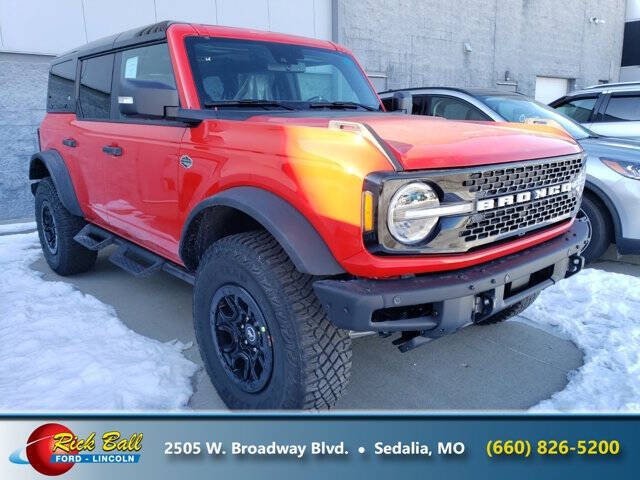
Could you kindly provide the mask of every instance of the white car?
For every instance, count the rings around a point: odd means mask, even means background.
[[[628,82],[597,85],[573,92],[550,103],[550,106],[599,135],[621,138],[640,138],[640,82]]]

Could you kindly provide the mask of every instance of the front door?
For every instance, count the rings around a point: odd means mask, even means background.
[[[102,153],[105,157],[105,203],[112,229],[117,233],[163,256],[178,260],[178,246],[181,229],[178,220],[178,201],[177,180],[179,164],[178,150],[185,131],[185,126],[162,120],[143,120],[129,117],[121,112],[118,105],[118,92],[120,83],[125,80],[135,80],[151,86],[161,85],[165,88],[176,88],[171,60],[166,42],[127,50],[118,53],[115,58],[113,83],[112,122],[108,127],[108,133]]]

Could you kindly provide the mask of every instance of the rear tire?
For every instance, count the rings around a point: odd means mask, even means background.
[[[607,212],[601,202],[588,195],[584,195],[578,216],[585,215],[590,231],[590,238],[589,242],[581,254],[585,259],[586,263],[590,263],[599,259],[607,249],[611,243],[612,239],[612,227]]]
[[[198,266],[194,292],[194,320],[196,337],[205,366],[213,384],[228,407],[234,409],[319,409],[332,407],[344,392],[350,376],[351,362],[351,341],[347,331],[335,328],[329,321],[312,288],[314,277],[298,272],[277,241],[265,231],[254,231],[225,237],[209,247]]]
[[[94,266],[98,252],[90,250],[75,242],[74,237],[86,224],[83,218],[71,214],[60,201],[51,178],[47,177],[41,180],[38,184],[35,197],[35,214],[38,232],[44,256],[50,268],[58,274],[64,276],[85,272],[89,270]]]
[[[525,298],[519,302],[478,323],[480,325],[485,325],[499,323],[504,321],[523,312],[525,310],[538,298],[540,291]]]

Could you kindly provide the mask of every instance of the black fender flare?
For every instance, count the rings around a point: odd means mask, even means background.
[[[190,213],[183,227],[179,247],[180,256],[185,262],[186,250],[185,242],[192,222],[203,210],[211,207],[222,206],[236,209],[251,217],[265,228],[279,243],[300,272],[312,275],[335,275],[345,273],[318,232],[304,216],[291,204],[273,193],[257,187],[234,187],[218,193],[200,202]]]
[[[70,174],[64,160],[58,151],[54,149],[50,149],[33,154],[30,161],[29,174],[29,180],[39,180],[49,175],[53,182],[61,202],[70,213],[76,216],[84,217],[84,213],[79,204]],[[35,184],[32,184],[32,193],[35,193]],[[45,171],[43,170],[42,165],[44,165]]]

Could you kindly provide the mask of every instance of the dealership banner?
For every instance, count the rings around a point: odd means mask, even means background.
[[[72,479],[211,478],[253,479],[258,478],[387,478],[400,475],[424,478],[636,478],[640,467],[640,417],[632,416],[441,416],[394,415],[376,416],[310,414],[272,416],[242,414],[216,416],[204,415],[89,417],[4,418],[0,426],[3,434],[0,438],[0,479],[28,479],[55,476]]]

